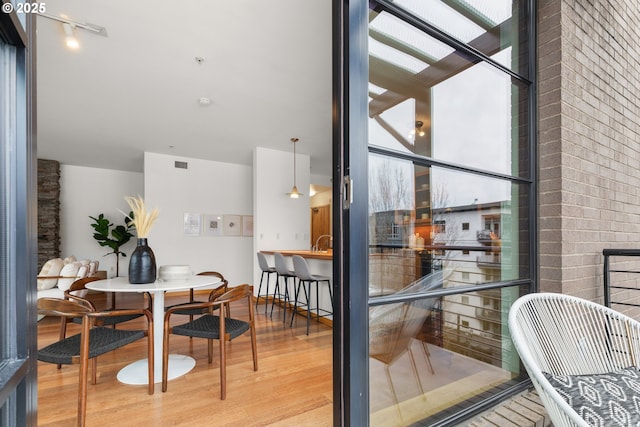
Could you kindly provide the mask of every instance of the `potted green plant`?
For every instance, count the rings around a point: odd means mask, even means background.
[[[116,264],[116,276],[119,276],[119,256],[127,257],[126,253],[122,252],[120,248],[129,241],[134,235],[131,231],[134,226],[132,219],[133,217],[133,212],[130,212],[129,216],[124,219],[125,225],[118,225],[111,229],[114,224],[101,213],[98,217],[88,216],[94,221],[91,225],[95,231],[93,235],[94,239],[102,246],[109,247],[113,251],[104,255],[115,254],[117,259]]]

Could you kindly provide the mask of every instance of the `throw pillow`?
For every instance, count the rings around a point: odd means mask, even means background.
[[[58,280],[58,288],[63,291],[67,290],[76,279],[77,279],[78,271],[81,266],[80,262],[75,262],[66,263],[60,272],[60,276],[64,276],[65,277]]]
[[[98,267],[98,262],[96,261],[91,261],[88,265],[89,270],[88,271],[87,276],[91,277],[95,275]]]
[[[547,373],[543,373],[550,383],[569,405],[591,426],[599,427],[622,426],[640,426],[640,374],[637,368],[630,367],[615,372],[590,375],[554,375]]]
[[[87,265],[83,265],[81,264],[77,272],[77,279],[79,279],[84,278],[88,276],[89,266]]]
[[[62,259],[59,258],[46,261],[37,277],[54,276],[59,276],[64,264]],[[55,287],[58,282],[58,278],[47,279],[39,278],[37,280],[37,290],[42,290],[51,289]]]

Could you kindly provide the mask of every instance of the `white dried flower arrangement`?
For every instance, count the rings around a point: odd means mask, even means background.
[[[130,218],[132,223],[135,227],[137,236],[139,238],[147,238],[153,224],[157,218],[159,213],[157,208],[155,208],[148,213],[144,201],[141,196],[134,197],[130,196],[125,198],[133,213],[133,218]]]

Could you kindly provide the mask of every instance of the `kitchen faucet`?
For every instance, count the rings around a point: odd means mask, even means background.
[[[331,242],[332,240],[332,236],[328,234],[325,234],[318,237],[315,244],[312,248],[312,251],[317,251],[319,250],[319,246],[318,246],[321,239],[325,237],[329,237]]]

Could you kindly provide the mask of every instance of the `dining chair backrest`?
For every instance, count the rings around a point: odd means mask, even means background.
[[[90,301],[86,298],[88,293],[88,289],[86,288],[86,284],[93,281],[100,280],[99,278],[95,277],[87,277],[75,280],[68,289],[64,291],[65,299],[70,300],[86,305],[94,310],[96,309],[95,305]]]
[[[313,276],[310,271],[307,261],[302,257],[298,255],[293,255],[293,260],[294,270],[297,277],[302,280],[314,280]]]
[[[228,287],[228,282],[223,275],[223,274],[216,271],[204,271],[197,274],[199,276],[211,276],[219,278],[221,281],[221,285],[225,285],[225,287]],[[193,291],[193,288],[190,289]]]
[[[229,291],[228,285],[227,284],[225,280],[225,283],[223,283],[211,291],[209,295],[208,300],[209,302],[218,300],[220,297]]]
[[[82,316],[87,313],[94,312],[95,310],[78,302],[45,297],[38,299],[37,303],[38,311],[43,314],[52,316],[75,317]]]
[[[265,255],[260,252],[257,252],[257,257],[259,266],[262,271],[267,271],[271,269],[271,267],[269,266],[266,258]]]
[[[193,320],[193,316],[203,314],[203,309],[191,307],[185,308],[179,308],[186,304],[193,304],[202,303],[206,301],[195,300],[195,294],[194,289],[192,286],[189,290],[189,298],[188,302],[175,304],[165,307],[165,312],[171,309],[177,308],[172,311],[174,314],[189,315],[191,320]],[[220,279],[220,284],[213,290],[209,293],[208,301],[210,301],[214,298],[220,295],[220,292],[225,293],[228,286],[228,282],[225,278],[222,273],[215,271],[205,271],[197,273],[198,276],[212,276]]]
[[[253,291],[252,286],[247,284],[243,284],[228,289],[225,293],[214,299],[221,304],[226,304],[245,298],[251,298],[253,295]],[[253,304],[249,304],[250,309]]]
[[[292,274],[290,270],[287,266],[285,259],[282,253],[277,252],[274,254],[275,266],[276,270],[279,275],[287,275]]]
[[[65,299],[74,301],[86,305],[95,310],[99,310],[89,296],[89,291],[86,287],[87,284],[94,281],[103,280],[103,279],[94,276],[92,277],[86,277],[75,280],[68,289],[64,291],[64,295]],[[150,292],[145,292],[146,298],[146,308],[151,311],[151,306],[152,298]],[[129,316],[120,318],[116,317],[110,319],[110,322],[118,323],[133,319]],[[107,310],[115,310],[115,296],[113,296],[111,302],[111,307]],[[99,306],[101,305],[98,298],[96,300]]]

